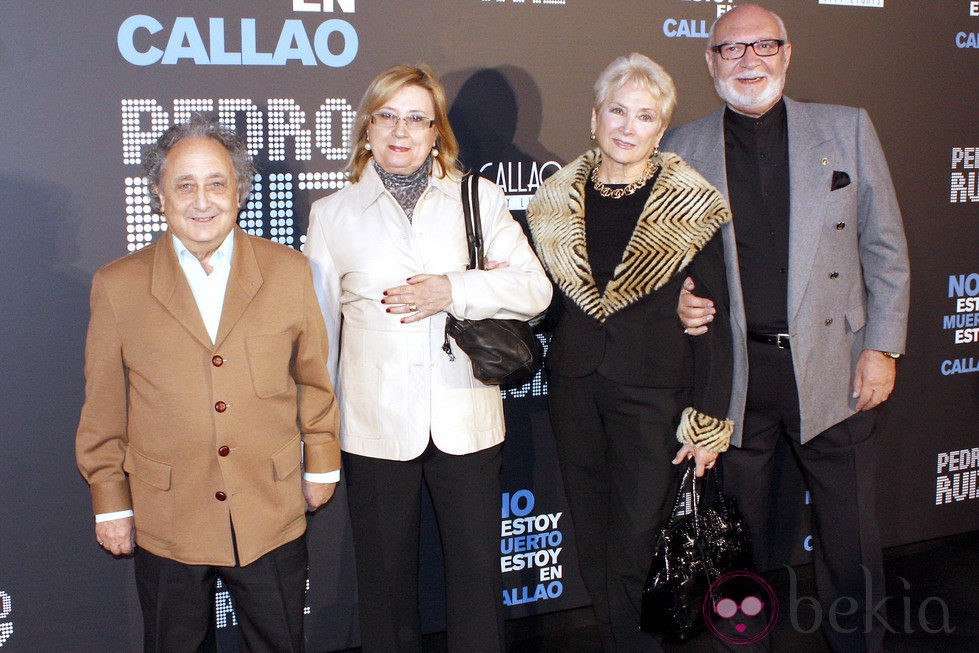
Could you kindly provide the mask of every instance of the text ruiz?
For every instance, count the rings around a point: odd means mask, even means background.
[[[977,476],[979,476],[979,447],[954,451],[942,452],[937,455],[936,468],[936,505],[940,505],[967,500],[973,500],[979,498],[979,489],[977,489]]]
[[[344,67],[353,62],[359,49],[358,33],[348,21],[330,18],[309,31],[303,20],[285,19],[280,26],[262,26],[261,31],[254,18],[240,18],[237,30],[227,26],[223,17],[209,17],[204,32],[193,17],[176,17],[172,25],[166,26],[154,17],[134,14],[123,21],[117,33],[118,50],[126,61],[136,66],[173,65],[185,60],[198,65],[256,66],[283,66],[292,61],[298,61],[305,66],[325,65],[332,67]],[[279,33],[277,39],[266,40],[270,31]],[[206,31],[207,44],[202,35]]]
[[[950,196],[950,203],[979,202],[979,191],[977,191],[977,167],[979,167],[979,158],[977,158],[977,147],[954,147],[951,153]]]

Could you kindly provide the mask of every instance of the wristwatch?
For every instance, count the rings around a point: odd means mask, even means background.
[[[901,358],[902,354],[899,353],[884,351],[879,352],[888,357],[895,360]]]

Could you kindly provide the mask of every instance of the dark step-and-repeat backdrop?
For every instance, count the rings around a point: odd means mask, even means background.
[[[732,5],[724,0],[232,0],[7,1],[0,5],[0,291],[0,650],[128,651],[138,649],[141,625],[130,562],[106,555],[94,541],[89,494],[74,465],[73,436],[83,396],[83,349],[91,274],[104,263],[149,244],[162,233],[161,219],[150,210],[141,164],[142,148],[193,111],[212,112],[245,133],[262,175],[239,222],[247,231],[302,249],[310,202],[341,188],[354,109],[372,76],[394,63],[428,62],[440,73],[449,93],[452,122],[463,144],[465,165],[502,185],[518,219],[541,180],[589,146],[590,89],[598,73],[615,57],[635,50],[650,55],[674,76],[680,93],[675,125],[705,115],[720,105],[704,66],[705,36],[713,19]],[[786,93],[796,99],[858,105],[870,110],[888,157],[907,227],[913,275],[909,345],[880,439],[880,505],[886,546],[979,529],[979,191],[977,187],[979,3],[972,0],[773,0],[767,5],[785,18],[794,48]],[[511,618],[587,604],[577,571],[573,537],[546,412],[547,382],[540,375],[524,387],[505,390],[508,430],[501,511],[500,558],[507,612]],[[311,565],[306,619],[311,651],[329,651],[357,645],[356,585],[343,487],[333,502],[310,520]],[[430,509],[423,550],[422,611],[427,631],[441,628],[440,555]],[[784,513],[795,534],[784,542],[784,560],[804,562],[809,549],[804,492],[798,479],[786,479]],[[217,632],[226,641],[236,622],[227,592],[217,592]]]

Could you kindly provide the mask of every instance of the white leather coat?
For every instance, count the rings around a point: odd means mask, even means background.
[[[506,261],[509,266],[492,270],[466,270],[468,258],[459,179],[434,177],[414,208],[412,223],[386,189],[371,164],[367,166],[360,181],[313,203],[305,252],[311,261],[315,288],[330,336],[330,369],[341,406],[341,448],[353,454],[393,460],[410,460],[424,452],[430,437],[441,451],[457,455],[481,450],[502,442],[505,430],[499,387],[484,385],[473,377],[468,357],[452,342],[455,362],[442,350],[446,311],[408,325],[400,322],[401,315],[385,313],[382,291],[402,284],[416,273],[445,274],[451,283],[452,302],[447,311],[459,319],[505,318],[530,319],[548,307],[552,287],[519,225],[508,212],[505,197],[497,185],[480,178],[479,201],[487,261]]]

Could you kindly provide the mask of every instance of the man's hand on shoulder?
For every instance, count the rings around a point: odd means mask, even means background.
[[[96,523],[95,528],[96,538],[100,546],[114,555],[128,555],[133,552],[135,545],[135,529],[133,516]]]
[[[702,298],[692,294],[695,288],[695,284],[691,278],[687,277],[683,283],[678,302],[677,313],[684,328],[684,333],[691,335],[701,335],[707,332],[708,328],[706,325],[713,320],[716,310],[711,300]]]
[[[313,512],[328,502],[332,497],[335,491],[336,483],[315,483],[304,480],[301,484],[307,507],[307,511]]]
[[[864,350],[861,354],[856,367],[853,394],[853,398],[859,398],[856,407],[857,411],[869,410],[887,400],[893,389],[896,376],[896,360],[881,352],[874,350]]]

